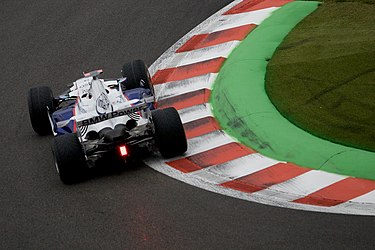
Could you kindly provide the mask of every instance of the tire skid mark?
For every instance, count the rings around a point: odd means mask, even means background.
[[[183,124],[183,125],[188,139],[200,136],[220,129],[220,125],[217,122],[213,117],[205,117]]]

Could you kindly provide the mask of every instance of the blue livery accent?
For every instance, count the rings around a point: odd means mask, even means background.
[[[70,121],[67,126],[61,128],[57,128],[56,123],[58,122],[67,120],[74,116],[74,111],[75,103],[72,103],[72,104],[66,107],[60,109],[56,111],[52,114],[52,120],[54,124],[55,132],[59,135],[65,134],[68,133],[73,133],[74,131],[74,121]]]
[[[59,135],[65,134],[68,133],[73,133],[74,131],[74,125],[75,121],[70,121],[67,126],[65,126],[61,128],[57,128],[56,123],[58,122],[65,121],[71,118],[74,114],[75,102],[72,102],[71,104],[66,107],[59,109],[52,114],[52,120],[54,124],[55,132]],[[149,89],[139,88],[135,88],[135,89],[124,91],[124,95],[130,100],[137,99],[142,99],[144,94],[149,95],[147,96],[151,95],[151,91]],[[152,110],[154,109],[154,106],[151,102],[149,105],[149,109]]]

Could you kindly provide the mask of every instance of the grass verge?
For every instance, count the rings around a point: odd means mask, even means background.
[[[375,152],[375,4],[375,0],[362,0],[353,2],[342,0],[326,0],[317,10],[298,25],[288,36],[280,46],[268,65],[266,80],[266,89],[268,96],[283,116],[298,126],[315,135],[334,142]]]

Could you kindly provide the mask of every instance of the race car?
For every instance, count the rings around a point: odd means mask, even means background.
[[[68,184],[80,182],[87,177],[88,169],[94,167],[96,162],[104,156],[120,157],[125,163],[141,149],[152,150],[157,148],[162,156],[166,158],[174,157],[185,153],[187,149],[187,142],[185,132],[179,115],[175,108],[156,109],[156,101],[155,94],[148,68],[141,59],[124,64],[121,71],[123,77],[114,79],[102,79],[98,77],[104,70],[95,70],[84,74],[84,76],[71,84],[69,89],[55,98],[50,88],[46,86],[33,87],[28,92],[28,104],[31,124],[35,132],[40,135],[46,135],[53,134],[52,150],[56,168],[62,182]]]

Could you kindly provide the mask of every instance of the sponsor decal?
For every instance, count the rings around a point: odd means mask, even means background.
[[[78,126],[79,131],[82,137],[83,136],[84,136],[88,130],[88,126]]]
[[[114,102],[112,103],[115,104],[120,104],[125,102],[123,95],[121,94],[122,95],[117,96]]]
[[[111,113],[104,114],[94,117],[84,120],[76,122],[78,126],[86,126],[94,124],[110,119],[117,117],[118,117],[131,114],[145,109],[148,107],[147,104],[148,103],[143,103],[143,104],[125,109],[111,112]]]
[[[138,121],[141,117],[138,113],[131,113],[127,115],[129,116],[128,117],[131,119]]]
[[[79,82],[78,86],[78,90],[81,95],[81,96],[88,93],[89,90],[91,86],[90,85],[90,81],[87,79],[86,78],[83,82]]]
[[[96,105],[96,110],[99,115],[105,114],[107,111],[107,110],[111,108],[112,110],[112,106],[108,97],[105,93],[101,93],[99,97],[97,98]]]

